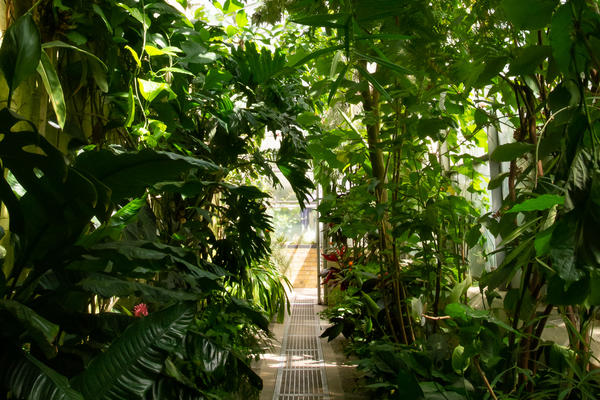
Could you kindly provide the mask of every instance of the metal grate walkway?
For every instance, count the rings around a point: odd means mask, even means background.
[[[319,338],[320,332],[319,319],[315,312],[316,296],[296,294],[292,304],[291,316],[289,317],[285,327],[281,350],[283,362],[278,371],[273,400],[330,400],[327,384],[323,354]]]

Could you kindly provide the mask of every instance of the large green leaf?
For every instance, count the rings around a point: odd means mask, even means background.
[[[554,195],[550,194],[544,194],[535,198],[527,200],[521,203],[514,206],[506,212],[510,213],[546,210],[556,205],[563,205],[565,200],[563,196]]]
[[[577,305],[583,303],[590,293],[590,280],[586,278],[575,282],[569,282],[562,279],[558,276],[554,276],[549,280],[547,292],[547,303],[555,305]]]
[[[48,257],[62,257],[57,250],[63,249],[66,243],[73,242],[94,214],[100,215],[106,211],[106,188],[96,184],[68,166],[62,153],[36,132],[34,127],[29,131],[10,132],[13,126],[25,120],[5,109],[0,112],[0,131],[4,136],[0,143],[0,157],[4,168],[9,170],[18,183],[25,189],[26,193],[18,197],[4,178],[0,176],[0,195],[9,212],[10,218],[10,231],[19,235],[20,245],[16,258],[17,264],[25,260],[46,259],[45,265],[53,265]]]
[[[78,241],[77,244],[84,247],[88,247],[99,242],[105,238],[110,238],[113,240],[117,240],[120,238],[121,234],[128,224],[134,222],[141,209],[146,206],[146,199],[142,197],[131,201],[114,213],[107,222],[96,229],[90,234],[82,236]]]
[[[582,277],[583,273],[578,267],[576,254],[577,226],[578,222],[576,217],[572,212],[558,221],[553,231],[550,243],[550,256],[552,260],[552,267],[558,274],[561,279],[568,283],[577,281]]]
[[[502,6],[510,22],[518,29],[529,29],[531,30],[544,28],[550,21],[554,8],[558,5],[558,0],[502,0]]]
[[[8,84],[9,90],[9,107],[13,91],[19,86],[22,81],[35,72],[39,62],[41,53],[41,45],[40,34],[31,14],[28,13],[20,17],[9,27],[4,35],[0,49],[0,67]]]
[[[571,4],[565,4],[560,6],[555,14],[553,15],[549,38],[552,48],[553,56],[559,69],[566,74],[573,60],[571,52],[573,44],[572,40],[574,27]]]
[[[511,161],[516,159],[533,150],[534,146],[529,143],[517,142],[505,144],[499,146],[494,150],[490,156],[493,161],[503,162],[501,161]]]
[[[132,324],[106,351],[92,360],[83,373],[74,378],[72,384],[82,392],[86,400],[115,400],[139,398],[152,386],[155,376],[162,370],[164,362],[168,354],[181,342],[194,315],[195,304],[183,303],[149,315]]]
[[[41,52],[41,58],[37,70],[41,77],[52,104],[54,110],[57,118],[58,125],[63,129],[66,121],[66,106],[62,87],[56,71],[49,58],[45,52]]]
[[[112,201],[117,202],[124,198],[137,197],[143,194],[146,188],[159,182],[178,180],[183,172],[195,169],[205,174],[212,174],[222,171],[220,167],[208,161],[167,152],[159,152],[151,150],[145,150],[135,153],[126,153],[116,154],[107,150],[83,152],[77,159],[75,163],[76,168],[90,174],[98,179],[112,190]]]
[[[520,48],[515,51],[515,59],[510,64],[509,75],[525,75],[534,73],[539,66],[552,54],[552,50],[550,46],[542,46],[534,45]]]
[[[16,399],[37,400],[41,399],[48,400],[84,400],[84,397],[70,386],[67,378],[27,353],[19,352],[14,354],[7,353],[0,357],[0,364],[3,368],[0,371],[0,383],[9,390]]]
[[[141,95],[149,102],[151,102],[156,99],[158,95],[164,91],[168,93],[169,100],[173,99],[177,96],[170,88],[169,84],[162,82],[157,82],[138,78],[138,84]]]

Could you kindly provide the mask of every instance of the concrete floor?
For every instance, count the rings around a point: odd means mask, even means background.
[[[345,399],[354,400],[368,399],[367,395],[358,391],[357,382],[361,375],[344,355],[343,350],[344,340],[341,336],[328,343],[326,338],[320,339],[322,348],[330,399],[335,400]],[[282,364],[281,345],[283,338],[285,322],[282,324],[272,323],[270,327],[274,336],[273,345],[261,358],[260,362],[256,363],[253,367],[263,380],[263,389],[259,400],[273,400],[278,370]],[[297,289],[296,293],[310,294],[314,291],[316,297],[316,289]],[[326,320],[320,320],[321,332],[329,326]],[[325,306],[318,306],[314,308],[319,312],[323,310]]]

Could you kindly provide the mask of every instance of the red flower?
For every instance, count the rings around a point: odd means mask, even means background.
[[[324,257],[327,261],[336,262],[338,261],[338,257],[337,254],[333,253],[328,253],[330,254],[324,253],[322,253],[323,259]]]
[[[134,316],[137,317],[141,317],[146,316],[148,315],[148,311],[147,307],[145,303],[141,303],[135,306],[134,307]]]

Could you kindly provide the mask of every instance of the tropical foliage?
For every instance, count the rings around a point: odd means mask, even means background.
[[[306,27],[310,42],[297,43],[297,66],[312,79],[312,87],[325,109],[323,131],[309,138],[308,152],[313,156],[317,181],[323,186],[324,197],[320,209],[336,260],[327,282],[342,289],[341,301],[328,311],[333,325],[323,334],[331,339],[342,333],[353,340],[351,347],[378,398],[589,398],[598,398],[597,361],[591,350],[591,334],[597,308],[598,247],[594,228],[597,224],[596,171],[598,167],[598,47],[600,15],[596,1],[385,1],[285,2],[293,21]],[[550,319],[562,321],[567,347],[542,336]],[[473,309],[466,294],[474,279],[478,282],[484,309]],[[272,22],[279,18],[278,1],[267,1],[259,17]],[[487,196],[487,188],[500,195],[494,200]],[[505,133],[503,142],[498,143],[497,132]]]
[[[0,112],[0,199],[3,205],[2,270],[0,277],[0,397],[11,399],[246,398],[258,392],[262,382],[248,366],[267,338],[269,318],[282,318],[286,308],[285,282],[270,259],[272,221],[266,212],[269,196],[258,182],[288,180],[302,204],[314,187],[308,174],[311,158],[315,183],[322,187],[321,218],[326,230],[330,271],[326,279],[333,291],[326,337],[346,336],[366,379],[365,385],[377,398],[446,399],[594,399],[600,397],[593,333],[599,299],[598,205],[599,148],[600,10],[596,0],[439,0],[265,1],[251,16],[240,1],[213,2],[218,15],[211,23],[201,7],[191,16],[185,0],[69,0],[5,1],[8,27],[0,48],[4,107]],[[552,341],[547,328],[557,321],[566,342]],[[261,146],[269,136],[280,145],[275,150]]]
[[[265,345],[270,317],[282,318],[287,302],[284,279],[269,261],[271,221],[266,211],[269,196],[254,185],[259,176],[278,184],[277,168],[291,183],[302,203],[310,189],[302,130],[294,118],[311,104],[295,74],[284,74],[286,55],[255,45],[241,5],[228,2],[224,14],[236,12],[237,27],[209,26],[199,13],[192,23],[181,5],[158,1],[40,1],[22,9],[24,3],[7,2],[11,20],[0,50],[1,67],[7,86],[7,107],[0,111],[1,199],[9,220],[1,242],[4,248],[0,278],[0,388],[0,397],[11,399],[233,398],[255,396],[263,383],[248,365]],[[51,105],[37,115],[20,116],[13,110],[26,110],[33,81],[45,89],[34,94]],[[262,139],[277,132],[280,150],[261,150]],[[233,45],[238,36],[247,41],[243,47]]]

